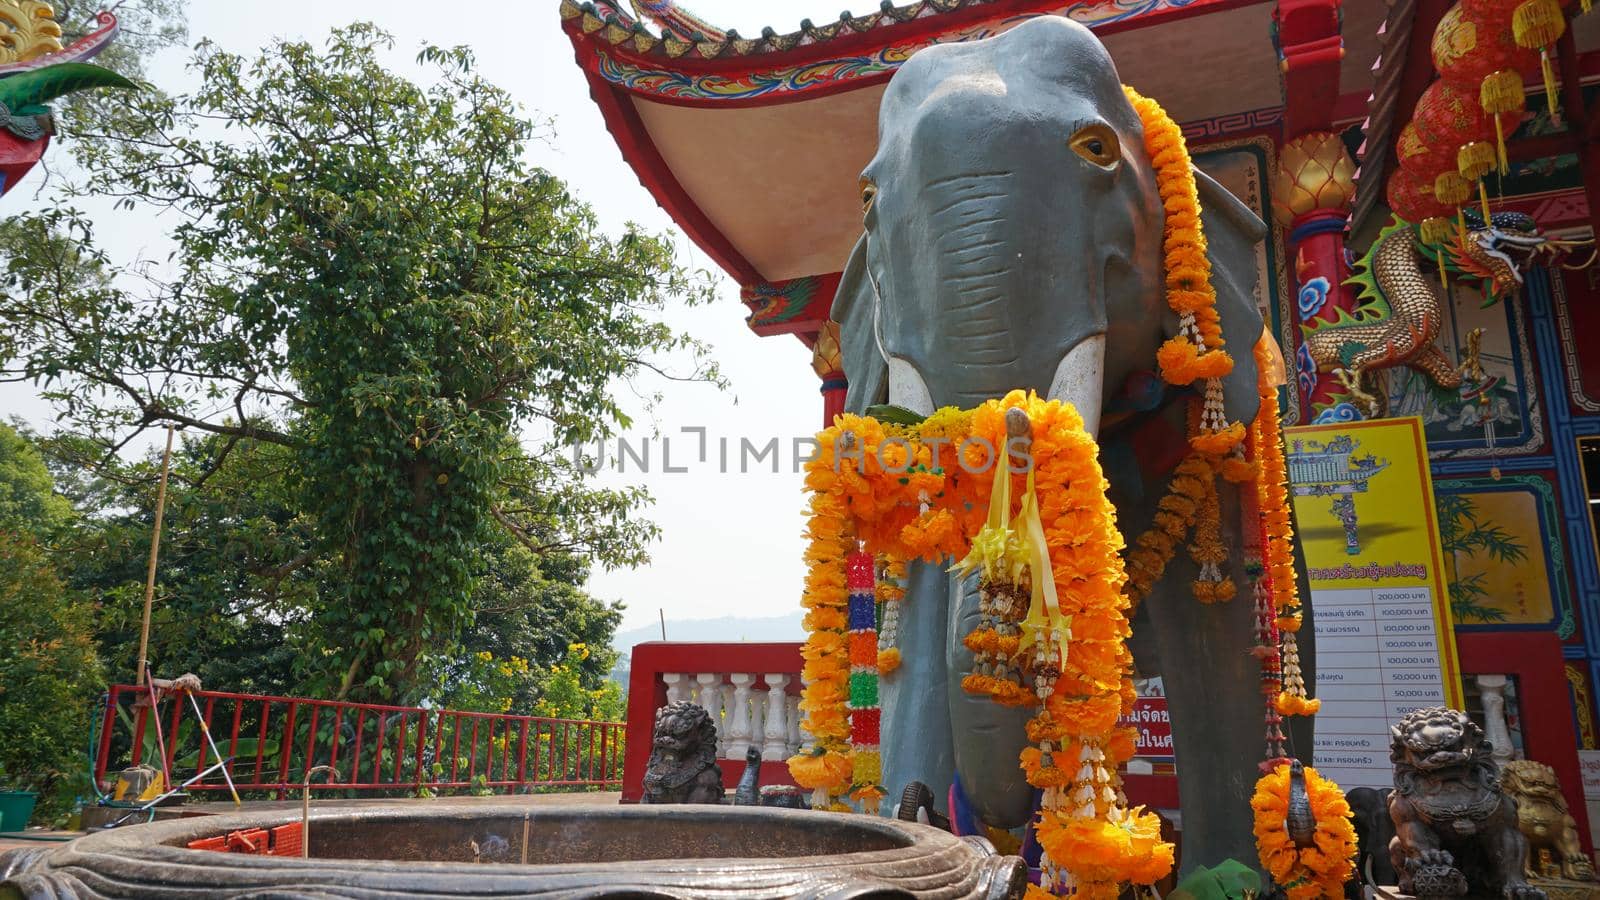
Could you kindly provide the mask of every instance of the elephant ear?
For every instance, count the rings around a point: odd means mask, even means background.
[[[1216,306],[1227,347],[1234,361],[1233,371],[1223,381],[1228,419],[1245,423],[1253,422],[1260,404],[1253,349],[1263,333],[1263,320],[1255,301],[1255,289],[1258,279],[1257,247],[1266,235],[1266,224],[1233,194],[1204,172],[1196,169],[1195,176],[1216,297]]]
[[[867,269],[867,239],[865,232],[856,243],[840,280],[831,308],[830,318],[840,326],[841,359],[848,384],[845,408],[851,412],[862,413],[869,407],[887,401],[887,365],[876,336],[877,299]]]

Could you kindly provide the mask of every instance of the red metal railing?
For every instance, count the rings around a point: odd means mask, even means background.
[[[104,785],[113,761],[147,762],[161,769],[162,756],[176,786],[219,762],[198,723],[203,720],[221,754],[231,759],[227,769],[239,791],[283,791],[300,786],[308,770],[320,764],[336,767],[339,777],[313,784],[318,789],[389,791],[466,788],[613,787],[621,785],[625,747],[624,724],[211,691],[194,692],[200,713],[183,694],[166,695],[160,702],[159,741],[145,687],[114,685],[108,693],[95,759],[95,777]],[[220,769],[187,788],[191,791],[227,791]]]

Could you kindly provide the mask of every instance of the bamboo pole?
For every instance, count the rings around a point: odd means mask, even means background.
[[[147,653],[160,539],[164,514],[164,508],[175,428],[169,424],[162,463],[147,572],[138,660],[137,684],[144,685],[148,666]]]

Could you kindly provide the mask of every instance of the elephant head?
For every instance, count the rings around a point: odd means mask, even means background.
[[[1042,16],[989,39],[925,48],[898,70],[881,101],[878,151],[861,175],[864,226],[834,299],[852,412],[886,401],[924,414],[944,405],[969,407],[1013,389],[1032,389],[1072,403],[1101,439],[1103,462],[1119,440],[1167,426],[1167,453],[1120,454],[1128,466],[1106,466],[1126,535],[1147,523],[1171,469],[1186,447],[1183,392],[1162,388],[1154,374],[1157,348],[1178,326],[1164,299],[1163,211],[1139,116],[1125,95],[1109,54],[1088,29],[1063,17]],[[923,780],[941,793],[955,771],[975,809],[987,823],[1010,828],[1027,819],[1032,795],[1016,764],[1027,713],[964,695],[958,683],[973,661],[959,639],[976,617],[975,591],[931,565],[911,567],[907,614],[901,625],[902,669],[884,687],[885,785],[895,797],[908,780]],[[1180,633],[1134,646],[1142,670],[1154,673],[1154,657],[1217,674],[1206,690],[1169,689],[1175,706],[1193,692],[1196,717],[1223,698],[1230,711],[1211,728],[1176,734],[1180,766],[1200,778],[1214,753],[1240,747],[1240,778],[1252,774],[1260,752],[1261,699],[1251,644],[1249,600],[1236,601],[1225,611],[1189,610],[1174,617],[1198,644],[1184,652]],[[1264,223],[1219,184],[1196,172],[1218,309],[1236,364],[1224,384],[1229,418],[1252,421],[1259,405],[1252,347],[1264,329],[1251,295]],[[1218,851],[1251,859],[1248,800],[1250,779],[1240,786],[1232,816],[1244,823]],[[1199,835],[1186,840],[1186,863],[1218,863]],[[1243,727],[1245,736],[1207,747],[1215,727]],[[1203,788],[1183,783],[1185,817]],[[1223,522],[1237,537],[1237,501]],[[1188,585],[1176,562],[1166,581]],[[1190,622],[1208,611],[1216,622]]]

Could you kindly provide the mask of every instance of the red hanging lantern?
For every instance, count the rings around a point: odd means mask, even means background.
[[[1403,169],[1397,169],[1391,175],[1386,186],[1386,199],[1391,210],[1405,220],[1412,223],[1419,223],[1428,218],[1451,217],[1454,213],[1454,208],[1441,203],[1435,198],[1433,179],[1424,180]]]
[[[1489,21],[1509,21],[1515,9],[1525,0],[1460,0],[1460,5],[1466,14],[1480,20]],[[1558,0],[1560,8],[1571,9],[1573,0]],[[1587,12],[1589,8],[1585,7],[1582,11]]]
[[[1434,31],[1431,48],[1434,67],[1443,79],[1476,90],[1483,77],[1501,69],[1530,70],[1539,62],[1537,53],[1518,46],[1512,30],[1512,9],[1519,4],[1505,0],[1483,0],[1469,9],[1468,0],[1463,0],[1445,13]]]
[[[1439,146],[1440,151],[1449,154],[1449,168],[1453,169],[1455,149],[1468,142],[1491,140],[1494,135],[1494,122],[1483,111],[1479,101],[1478,82],[1465,86],[1440,79],[1434,82],[1420,96],[1412,116],[1419,137],[1428,143]]]
[[[1457,166],[1453,149],[1435,141],[1429,141],[1423,138],[1414,122],[1410,122],[1401,130],[1397,139],[1395,151],[1399,164],[1420,182],[1430,183],[1439,172]]]
[[[1523,0],[1459,0],[1458,5],[1463,15],[1477,22],[1505,22],[1509,20],[1514,10]]]

